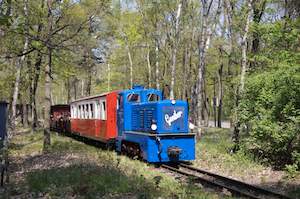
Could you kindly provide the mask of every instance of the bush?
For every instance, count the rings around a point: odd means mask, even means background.
[[[274,71],[264,72],[260,74],[255,74],[248,78],[242,98],[239,105],[239,117],[242,123],[243,124],[248,126],[248,135],[244,141],[245,148],[253,152],[262,159],[272,163],[278,167],[282,167],[287,164],[297,164],[297,168],[300,168],[300,134],[300,66],[281,66]]]

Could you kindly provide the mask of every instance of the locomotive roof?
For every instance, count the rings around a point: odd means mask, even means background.
[[[155,92],[162,92],[158,89],[152,88],[135,88],[131,89],[123,90],[119,93],[127,93],[136,92],[134,91],[138,92],[142,91]]]
[[[81,101],[93,99],[104,96],[108,95],[108,94],[117,92],[119,91],[109,91],[111,92],[106,92],[101,94],[90,96],[78,99],[71,102],[72,103],[78,102]]]

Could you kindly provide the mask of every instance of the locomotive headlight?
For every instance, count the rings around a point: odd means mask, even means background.
[[[155,124],[151,124],[151,130],[155,131],[156,129],[157,131],[157,125]]]
[[[174,105],[176,102],[177,101],[173,99],[172,101],[171,99],[171,103]]]

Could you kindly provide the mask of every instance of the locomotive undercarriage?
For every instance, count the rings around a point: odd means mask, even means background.
[[[142,158],[141,151],[139,144],[131,142],[125,141],[123,141],[121,145],[121,154],[127,155],[128,156],[134,159],[140,159]]]

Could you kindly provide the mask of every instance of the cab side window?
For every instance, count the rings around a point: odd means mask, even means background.
[[[150,93],[152,94],[148,94],[147,96],[148,102],[153,102],[161,100],[160,99],[158,95],[156,94]]]
[[[134,93],[130,94],[127,96],[127,101],[130,102],[140,102],[140,98],[139,94],[132,94]]]

